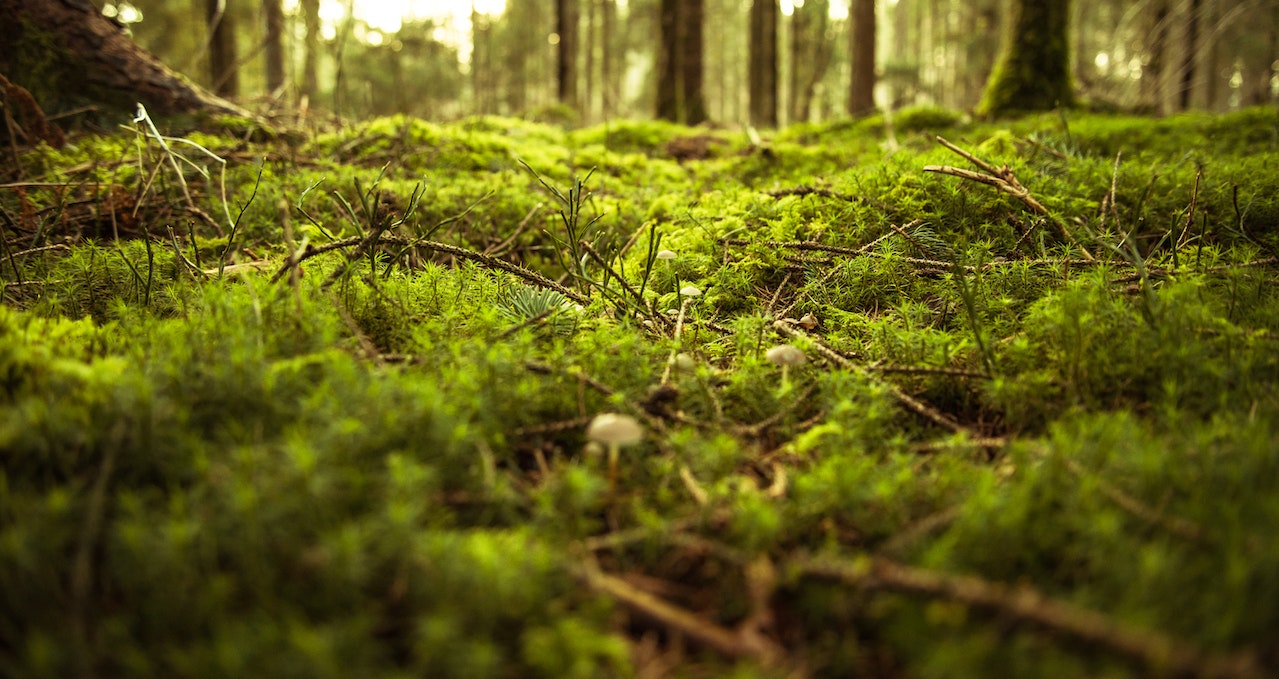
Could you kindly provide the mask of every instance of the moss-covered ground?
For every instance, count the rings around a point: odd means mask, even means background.
[[[162,140],[147,126],[28,152],[0,189],[4,247],[0,264],[0,675],[15,677],[1259,677],[1279,674],[1279,118],[1274,109],[1158,120],[1068,113],[987,126],[927,108],[883,119],[794,127],[752,141],[745,133],[626,122],[573,131],[492,117],[444,125],[394,118],[263,144],[194,133]],[[586,440],[587,425],[602,412],[635,417],[644,439],[619,450]],[[774,366],[767,352],[785,343],[801,350],[805,364]]]

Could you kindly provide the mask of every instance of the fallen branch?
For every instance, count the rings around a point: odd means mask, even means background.
[[[1241,652],[1229,655],[1210,654],[1187,641],[1125,624],[1099,612],[1049,597],[1027,586],[1012,586],[971,576],[951,574],[908,566],[888,559],[868,557],[851,561],[825,558],[805,560],[793,565],[800,574],[837,581],[861,588],[898,591],[954,601],[1007,616],[1018,622],[1026,623],[1110,650],[1159,674],[1210,679],[1259,679],[1264,675],[1253,652]]]
[[[944,413],[922,402],[893,385],[881,382],[893,397],[904,407],[953,432],[967,434],[974,439],[981,438],[961,425]],[[869,370],[850,361],[810,335],[784,321],[776,321],[773,325],[774,330],[791,338],[806,338],[817,352],[834,364],[868,378],[874,380]]]
[[[560,293],[580,304],[589,304],[590,300],[586,297],[555,282],[538,273],[501,259],[456,246],[434,241],[382,236],[377,242],[381,244],[396,245],[408,248],[422,248],[477,262],[485,268],[506,271],[537,285]],[[305,250],[290,258],[270,279],[273,283],[281,279],[291,270],[303,261],[327,252],[357,246],[365,242],[368,237],[361,236],[338,241],[317,247],[309,245]]]
[[[1078,243],[1061,222],[1056,219],[1043,205],[1032,196],[1027,188],[1021,184],[1008,165],[997,168],[979,159],[938,135],[935,139],[942,145],[985,171],[985,174],[965,169],[948,166],[929,165],[924,167],[923,171],[950,175],[991,186],[1019,200],[1034,212],[1049,219],[1067,242],[1079,248],[1087,260],[1096,259],[1089,251]]]

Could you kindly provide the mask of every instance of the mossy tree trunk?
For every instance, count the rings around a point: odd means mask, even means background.
[[[995,117],[1024,112],[1048,110],[1074,103],[1070,70],[1068,26],[1070,11],[1070,0],[1012,0],[998,61],[987,84],[983,99],[978,109],[981,114]]]
[[[5,37],[0,42],[0,72],[29,91],[42,108],[49,113],[89,106],[109,115],[133,114],[139,101],[153,116],[166,117],[180,114],[219,113],[250,117],[243,109],[192,84],[132,42],[120,27],[102,15],[89,0],[3,0],[0,4],[0,23]]]

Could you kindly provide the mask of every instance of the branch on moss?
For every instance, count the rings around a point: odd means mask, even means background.
[[[1018,622],[1028,624],[1109,650],[1162,675],[1211,679],[1259,679],[1264,675],[1254,654],[1246,651],[1223,656],[1211,654],[1186,641],[1129,625],[1099,612],[1049,597],[1027,586],[1012,586],[971,576],[951,574],[908,566],[888,559],[869,557],[852,561],[823,558],[802,560],[793,566],[802,575],[834,580],[860,588],[897,591],[954,601],[1009,617]]]
[[[780,647],[760,633],[759,627],[770,615],[755,611],[736,629],[727,628],[647,592],[636,588],[622,579],[600,571],[596,565],[589,563],[580,569],[579,576],[590,588],[619,602],[634,612],[721,654],[734,659],[748,658],[769,664],[781,658],[783,653]],[[747,575],[750,584],[752,603],[757,606],[771,594],[771,582],[767,574],[754,572],[770,570],[757,568],[752,564]]]
[[[893,385],[881,381],[890,394],[904,407],[953,432],[969,434],[973,438],[980,438],[946,414],[922,402]],[[819,354],[841,367],[873,380],[869,370],[850,361],[812,336],[784,321],[775,321],[773,327],[776,331],[791,338],[805,338]]]
[[[1062,236],[1068,243],[1080,248],[1086,259],[1093,260],[1094,256],[1085,248],[1077,242],[1061,222],[1051,215],[1047,208],[1034,198],[1026,187],[1021,184],[1007,165],[997,168],[979,159],[945,139],[937,135],[937,142],[982,169],[986,174],[956,167],[931,165],[925,166],[923,171],[950,175],[991,186],[1019,200],[1034,212],[1048,218],[1055,225]]]
[[[553,281],[540,274],[504,260],[460,247],[434,241],[382,236],[377,243],[401,246],[407,248],[419,247],[476,262],[485,268],[506,271],[537,285],[560,293],[580,304],[590,304],[588,298]],[[304,251],[290,258],[272,277],[271,283],[279,280],[300,263],[315,256],[335,250],[357,246],[366,241],[367,237],[355,237],[319,246],[308,246]]]

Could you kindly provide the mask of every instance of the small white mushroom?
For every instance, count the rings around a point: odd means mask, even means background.
[[[610,488],[614,488],[616,483],[618,460],[621,447],[633,445],[641,441],[644,434],[643,428],[635,418],[628,415],[613,413],[603,413],[596,416],[587,427],[586,434],[588,440],[607,446],[608,450],[608,464]]]
[[[688,285],[680,289],[680,295],[686,297],[697,297],[702,295],[702,291],[694,285]]]
[[[783,344],[771,348],[765,353],[766,360],[782,367],[782,389],[786,390],[788,386],[788,371],[791,366],[797,366],[806,363],[807,358],[803,351],[790,344]]]
[[[663,260],[673,260],[678,256],[675,252],[667,249],[663,249],[656,253],[656,258]]]

